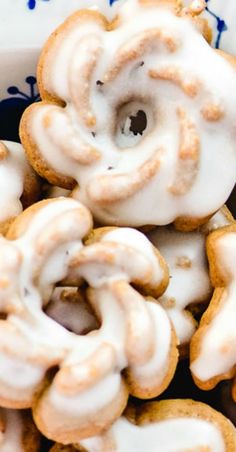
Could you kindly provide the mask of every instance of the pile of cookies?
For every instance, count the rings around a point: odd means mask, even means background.
[[[178,363],[185,361],[196,386],[208,392],[222,381],[232,379],[232,407],[236,398],[236,281],[236,222],[225,204],[236,182],[236,58],[211,48],[211,30],[201,14],[205,6],[203,0],[196,0],[184,7],[179,0],[129,0],[120,7],[117,17],[111,23],[98,11],[93,9],[81,10],[69,17],[51,36],[43,48],[38,67],[38,83],[42,101],[32,105],[24,112],[20,126],[21,144],[1,141],[0,146],[0,231],[0,391],[0,451],[39,451],[42,435],[49,440],[47,447],[52,452],[66,451],[109,452],[185,452],[189,451],[236,452],[236,430],[230,420],[207,404],[182,397],[181,387],[177,388],[178,399],[167,399],[164,392],[174,380]],[[183,376],[182,385],[188,384]]]

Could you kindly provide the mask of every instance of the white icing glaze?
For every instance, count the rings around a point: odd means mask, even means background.
[[[131,0],[119,9],[120,19],[116,28],[108,32],[103,29],[102,23],[93,18],[85,20],[78,15],[70,29],[62,38],[58,38],[47,59],[42,76],[46,90],[66,101],[66,108],[44,104],[34,109],[30,122],[32,137],[44,159],[58,173],[74,177],[80,188],[73,193],[88,206],[98,220],[107,224],[119,224],[135,226],[146,224],[168,224],[180,216],[203,217],[217,210],[227,199],[235,183],[235,169],[236,157],[234,145],[235,137],[234,125],[236,98],[236,76],[234,68],[210,47],[189,19],[176,16],[163,6],[141,6],[137,0]],[[147,117],[147,126],[142,136],[129,131],[130,116],[135,116],[138,110],[143,110]],[[132,59],[131,55],[137,50],[137,57]]]
[[[195,451],[226,452],[225,442],[222,434],[219,428],[213,423],[203,419],[185,417],[160,421],[140,426],[136,426],[123,417],[120,417],[113,425],[107,433],[103,436],[86,439],[79,443],[89,452],[142,452],[147,449],[150,452],[174,452]],[[110,440],[110,446],[106,446],[106,436],[108,445]]]
[[[228,232],[217,238],[215,245],[217,260],[217,265],[221,272],[221,274],[227,284],[221,295],[219,302],[219,306],[204,333],[201,339],[200,351],[198,355],[191,365],[191,369],[194,375],[204,382],[211,378],[216,377],[232,370],[236,363],[236,335],[235,324],[236,302],[236,268],[235,264],[236,260],[236,232]]]
[[[153,248],[150,242],[144,235],[133,229],[129,228],[119,228],[121,229],[116,229],[105,234],[102,241],[112,241],[125,244],[130,247],[131,246],[132,248],[142,252],[149,260],[152,266],[153,270],[153,284],[159,284],[163,278],[163,269],[161,268],[153,249]],[[155,245],[157,249],[159,247]]]
[[[29,166],[25,154],[21,145],[17,143],[6,141],[0,142],[0,152],[5,152],[1,150],[1,143],[5,146],[6,153],[5,156],[0,155],[0,223],[18,215],[22,210],[22,205],[20,201],[24,187],[24,181],[26,174],[29,170]]]
[[[140,366],[133,365],[133,371],[137,379],[145,380],[147,387],[148,385],[148,379],[155,379],[160,384],[161,384],[169,366],[169,353],[171,346],[172,339],[171,334],[168,317],[165,312],[160,305],[151,302],[147,302],[148,308],[152,317],[155,329],[155,352],[152,357],[150,361]]]
[[[0,379],[2,383],[9,386],[15,388],[16,386],[19,391],[18,399],[21,400],[21,397],[24,401],[24,391],[33,386],[40,383],[44,375],[45,369],[42,369],[42,366],[39,366],[30,364],[26,361],[22,361],[22,359],[12,358],[1,352],[0,360],[1,370],[1,375]],[[31,395],[33,395],[33,391],[31,391]]]
[[[101,410],[104,406],[104,397],[107,404],[112,404],[119,393],[121,381],[120,375],[118,373],[106,377],[93,386],[88,390],[80,394],[69,397],[62,394],[55,389],[55,387],[51,386],[48,396],[51,402],[61,415],[61,427],[63,428],[64,421],[63,416],[67,415],[73,418],[77,416],[79,417],[84,416],[86,417],[94,415],[94,411]]]
[[[170,278],[169,284],[163,296],[158,300],[166,310],[172,321],[176,331],[180,344],[189,342],[196,328],[196,323],[191,315],[185,308],[192,303],[200,303],[207,300],[210,296],[211,292],[211,287],[208,272],[205,248],[205,236],[199,232],[186,233],[178,232],[171,228],[159,227],[147,234],[152,243],[158,248],[169,266]]]

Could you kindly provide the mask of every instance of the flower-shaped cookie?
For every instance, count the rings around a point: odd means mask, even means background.
[[[235,224],[215,231],[208,237],[207,244],[208,254],[212,284],[215,288],[213,297],[207,310],[202,317],[199,328],[195,334],[191,342],[191,370],[195,381],[198,386],[204,389],[212,389],[220,380],[232,378],[235,374],[236,360],[236,334],[235,321],[236,299],[236,225]]]
[[[95,231],[85,246],[71,262],[66,281],[84,279],[89,285],[87,297],[101,325],[98,329],[84,336],[73,336],[73,344],[71,350],[49,388],[36,404],[34,413],[37,425],[49,437],[60,441],[66,444],[97,433],[105,428],[121,414],[126,405],[129,393],[140,398],[151,398],[161,393],[168,385],[173,376],[177,360],[176,341],[167,315],[162,307],[155,302],[147,301],[134,287],[138,288],[140,292],[158,296],[165,289],[167,281],[166,267],[164,261],[144,235],[137,231],[127,228],[104,228]]]
[[[131,229],[104,229],[95,231],[84,246],[81,240],[87,235],[91,227],[91,216],[86,208],[77,201],[67,198],[58,198],[36,204],[21,214],[11,226],[6,237],[0,239],[0,305],[2,316],[0,323],[0,402],[3,406],[20,408],[33,406],[33,413],[37,426],[48,437],[66,444],[87,436],[94,435],[110,425],[121,414],[127,403],[129,393],[142,398],[149,398],[160,394],[168,385],[173,376],[177,361],[176,339],[167,315],[160,305],[144,298],[143,294],[158,296],[165,290],[168,280],[167,267],[162,257],[142,233]],[[99,321],[94,330],[84,335],[77,334],[57,323],[45,313],[56,283],[65,281],[79,285],[84,281],[90,286],[87,292],[87,297]]]
[[[235,145],[236,91],[236,74],[232,57],[225,58],[210,47],[202,34],[206,29],[201,19],[195,17],[201,10],[203,2],[195,2],[188,8],[181,9],[177,1],[129,0],[120,8],[118,18],[110,24],[99,12],[88,10],[80,11],[69,18],[51,37],[45,46],[39,63],[38,80],[43,102],[31,106],[24,115],[21,124],[21,137],[30,160],[35,169],[52,183],[67,188],[77,187],[73,194],[88,206],[98,221],[107,224],[137,226],[149,224],[162,225],[175,221],[179,228],[192,229],[222,206],[234,186],[236,158]]]

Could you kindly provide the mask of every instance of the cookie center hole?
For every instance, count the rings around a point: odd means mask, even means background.
[[[146,113],[142,110],[138,110],[136,114],[134,115],[129,116],[126,120],[122,134],[123,133],[126,135],[130,134],[138,135],[138,134],[142,135],[147,126],[147,118]]]
[[[85,298],[78,292],[76,288],[71,288],[56,288],[53,293],[51,300],[45,308],[45,313],[55,321],[69,331],[79,335],[87,334],[91,331],[100,327],[94,313]]]
[[[152,124],[152,112],[149,106],[142,103],[138,101],[133,101],[123,105],[118,109],[116,125],[115,138],[116,144],[121,148],[130,147],[134,146],[141,141],[146,134],[150,128]]]

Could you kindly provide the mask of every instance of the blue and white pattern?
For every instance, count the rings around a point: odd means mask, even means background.
[[[23,99],[26,101],[34,102],[38,100],[39,99],[39,95],[36,89],[36,77],[34,76],[29,76],[25,79],[25,83],[29,86],[29,92],[28,94],[23,92],[18,89],[18,87],[14,86],[9,87],[7,91],[10,94],[14,96],[17,95],[21,96],[19,98]]]
[[[17,86],[10,86],[7,91],[9,96],[0,101],[0,135],[1,139],[6,139],[14,141],[19,141],[18,131],[20,119],[24,110],[32,103],[40,100],[40,98],[37,90],[36,79],[34,76],[29,76],[25,79],[26,87],[26,92],[21,91]]]
[[[27,3],[27,7],[31,10],[35,9],[37,2],[37,0],[28,0]],[[42,1],[48,2],[51,0],[39,0]]]
[[[214,12],[210,3],[212,3],[211,0],[205,0],[207,4],[206,8],[206,12],[215,20],[215,27],[212,27],[217,31],[216,36],[214,44],[215,48],[220,48],[222,33],[227,31],[228,29],[227,25],[223,18],[222,18],[219,16]]]
[[[30,10],[34,10],[35,9],[37,5],[37,1],[41,1],[48,2],[51,0],[27,0],[27,6]],[[107,0],[110,6],[111,6],[117,1],[119,0]]]

